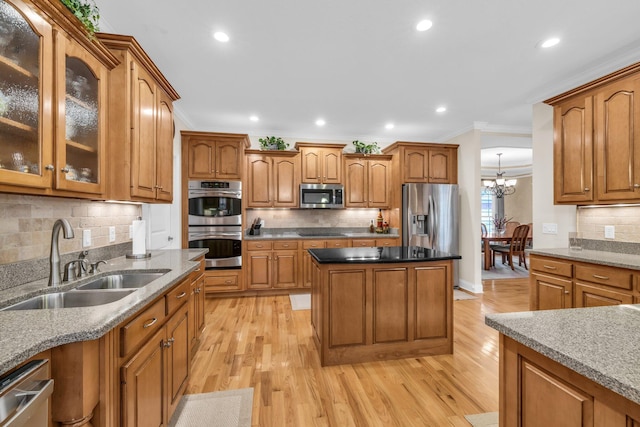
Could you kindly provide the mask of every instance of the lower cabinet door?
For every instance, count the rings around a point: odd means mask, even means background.
[[[531,310],[541,310],[571,308],[573,306],[572,301],[572,281],[552,276],[530,273],[530,280],[531,291],[530,300],[530,306]]]
[[[166,346],[168,372],[167,370],[167,387],[166,392],[168,408],[168,416],[167,421],[170,419],[178,404],[186,386],[189,372],[189,352],[190,338],[189,340],[188,304],[184,304],[172,317],[167,324],[166,328],[167,334],[167,348]]]
[[[136,427],[151,426],[155,427],[163,425],[168,419],[165,412],[166,408],[162,392],[165,375],[165,352],[163,348],[166,329],[162,328],[121,368],[122,394],[122,427]]]
[[[633,297],[630,293],[626,293],[613,289],[607,289],[597,286],[576,282],[575,285],[575,307],[586,307],[607,306],[633,303]]]

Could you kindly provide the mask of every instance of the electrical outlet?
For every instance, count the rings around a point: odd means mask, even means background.
[[[604,237],[607,239],[615,239],[615,226],[605,226],[604,229]]]
[[[133,226],[131,225],[129,225],[129,239],[132,239],[133,237]]]
[[[557,234],[558,232],[557,224],[555,223],[543,223],[542,228],[542,233],[545,234]]]
[[[91,233],[91,229],[84,229],[82,233],[82,246],[86,248],[86,247],[90,247],[92,243]]]
[[[116,239],[116,231],[115,226],[109,226],[109,242],[114,242]]]

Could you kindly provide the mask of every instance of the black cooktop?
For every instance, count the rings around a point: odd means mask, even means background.
[[[317,249],[309,249],[308,252],[320,263],[395,263],[446,260],[455,259],[461,259],[461,256],[426,248],[413,246],[409,247],[398,246],[396,247],[377,247],[365,248],[361,247],[339,248]]]

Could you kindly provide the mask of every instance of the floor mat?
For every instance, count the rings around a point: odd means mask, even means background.
[[[169,423],[169,427],[198,427],[202,426],[215,427],[251,427],[251,422],[253,399],[253,388],[222,391],[210,393],[192,394],[184,395]]]
[[[311,308],[311,303],[310,294],[290,294],[289,296],[291,302],[292,310],[306,310]]]
[[[465,415],[465,417],[473,427],[498,427],[499,416],[499,412],[490,412],[486,413],[469,415]]]

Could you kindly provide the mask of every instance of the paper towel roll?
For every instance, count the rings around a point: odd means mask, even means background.
[[[133,255],[142,255],[146,254],[146,229],[144,220],[134,220],[132,224],[133,244],[133,249],[132,251]]]

